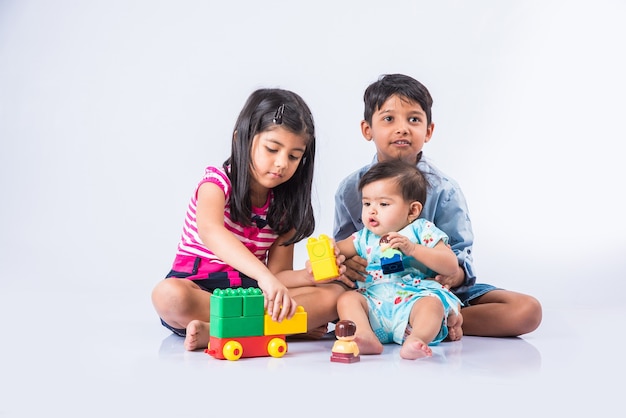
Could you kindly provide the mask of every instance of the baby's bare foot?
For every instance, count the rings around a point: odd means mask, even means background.
[[[202,348],[203,349],[207,348],[209,340],[209,323],[198,320],[192,320],[188,325],[186,329],[186,335],[184,343],[185,350],[192,351]]]
[[[402,346],[400,352],[400,356],[405,359],[413,360],[424,357],[428,357],[432,356],[432,351],[430,347],[422,341],[418,339],[407,339]]]
[[[459,314],[455,314],[454,312],[450,312],[449,317],[448,315],[447,321],[448,335],[445,340],[448,341],[457,341],[462,339],[463,333],[462,326],[463,322],[463,318],[461,313],[459,310]]]

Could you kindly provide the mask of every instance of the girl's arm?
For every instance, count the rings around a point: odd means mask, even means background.
[[[308,286],[314,285],[314,281],[312,275],[305,269],[293,270],[294,248],[294,244],[287,246],[281,246],[280,243],[285,241],[288,237],[292,235],[293,231],[290,232],[278,238],[270,248],[268,255],[268,269],[275,274],[284,285],[289,288]]]
[[[441,275],[452,275],[459,269],[457,258],[453,251],[441,240],[432,248],[427,246],[415,243],[411,241],[407,237],[392,231],[389,235],[391,248],[395,248],[399,250],[404,254],[413,257],[435,272]]]
[[[281,321],[294,315],[297,307],[295,301],[291,298],[285,285],[280,282],[264,263],[253,254],[229,231],[224,226],[224,219],[225,197],[223,192],[217,185],[207,182],[199,186],[196,212],[199,237],[205,246],[224,262],[246,275],[257,280],[259,286],[265,294],[265,302],[268,314],[272,316],[274,320]]]

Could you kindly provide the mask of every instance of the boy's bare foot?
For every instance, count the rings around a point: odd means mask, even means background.
[[[354,340],[357,344],[360,354],[365,355],[377,355],[383,353],[383,346],[373,332],[370,336],[356,335]]]
[[[411,339],[407,339],[403,344],[400,351],[400,356],[405,359],[413,360],[424,357],[428,357],[432,356],[432,351],[430,347],[422,341],[416,338]]]
[[[186,335],[184,343],[185,350],[192,351],[202,348],[203,349],[207,348],[209,340],[210,332],[209,334],[210,323],[198,320],[192,320],[188,325],[186,329]]]
[[[463,333],[462,326],[463,322],[463,318],[461,313],[459,310],[459,314],[455,314],[454,312],[450,312],[449,317],[448,315],[447,321],[448,335],[445,340],[448,341],[457,341],[462,339]]]

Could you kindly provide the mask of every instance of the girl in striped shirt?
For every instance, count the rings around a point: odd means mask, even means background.
[[[185,339],[184,345],[187,350],[205,349],[209,339],[210,297],[215,288],[238,287],[260,287],[264,294],[267,313],[278,321],[292,317],[298,305],[302,305],[307,313],[308,328],[321,337],[329,322],[337,318],[336,301],[345,288],[337,281],[316,284],[309,269],[293,270],[294,244],[311,235],[315,226],[311,197],[315,151],[315,136],[313,118],[307,105],[299,95],[283,89],[259,89],[251,94],[240,113],[233,132],[231,154],[221,167],[208,166],[189,203],[181,237],[171,271],[157,284],[152,293],[153,304],[164,326]]]

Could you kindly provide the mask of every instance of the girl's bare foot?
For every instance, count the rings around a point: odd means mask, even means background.
[[[186,329],[186,335],[184,343],[185,350],[192,351],[202,348],[203,349],[207,348],[209,340],[209,331],[210,323],[197,320],[192,320],[188,325]]]
[[[400,356],[405,359],[413,360],[424,357],[428,357],[432,356],[432,351],[430,347],[422,341],[416,338],[411,339],[407,339],[403,344],[400,351]]]
[[[457,341],[462,339],[463,333],[462,326],[463,322],[463,318],[461,312],[457,313],[456,315],[452,310],[448,316],[447,321],[448,335],[445,340],[448,341]]]
[[[371,335],[366,336],[360,335],[356,335],[354,340],[357,344],[360,354],[364,355],[381,354],[383,351],[383,346],[373,332]]]

